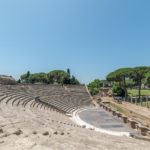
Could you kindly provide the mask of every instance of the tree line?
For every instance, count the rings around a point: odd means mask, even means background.
[[[108,78],[106,79],[114,84],[112,85],[118,84],[118,88],[119,87],[123,90],[125,99],[127,100],[128,96],[128,93],[127,88],[129,87],[128,82],[129,80],[130,82],[131,80],[130,85],[132,81],[132,88],[133,87],[137,87],[138,89],[138,96],[140,103],[141,101],[141,92],[142,84],[147,84],[145,85],[150,86],[150,67],[146,66],[137,66],[139,67],[129,68],[121,68],[114,71],[108,74],[106,78]]]
[[[20,76],[20,80],[19,78],[18,83],[26,83],[33,84],[37,83],[48,84],[62,84],[60,85],[67,84],[80,84],[80,83],[76,78],[74,75],[71,75],[70,70],[71,69],[67,69],[67,71],[61,70],[55,70],[51,71],[48,73],[40,72],[42,73],[33,73],[33,74],[29,71],[26,73]]]
[[[128,88],[137,88],[138,90],[138,98],[141,103],[141,92],[142,84],[147,85],[145,86],[150,87],[150,67],[148,66],[137,66],[139,67],[127,68],[120,68],[114,71],[109,73],[106,78],[109,83],[111,83],[112,88],[114,93],[117,93],[122,96],[127,100],[128,96]],[[103,80],[97,79],[95,79],[95,80],[88,84],[88,88],[92,96],[93,95],[97,95],[100,91],[100,90],[103,85]]]

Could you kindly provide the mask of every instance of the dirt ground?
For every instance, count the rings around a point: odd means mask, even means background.
[[[109,101],[115,104],[115,105],[121,107],[119,108],[123,108],[123,109],[128,111],[129,112],[128,114],[129,116],[134,118],[143,123],[144,124],[146,124],[150,126],[150,109],[149,109],[145,107],[140,106],[135,104],[133,104],[126,102],[122,102],[122,104],[117,103],[112,99],[114,98],[105,97],[101,99],[104,101]]]

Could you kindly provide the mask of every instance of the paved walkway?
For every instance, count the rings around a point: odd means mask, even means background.
[[[81,119],[85,122],[86,122],[91,125],[96,126],[94,127],[104,129],[110,131],[122,132],[126,132],[134,134],[137,134],[137,132],[129,127],[129,126],[123,123],[122,120],[117,117],[115,117],[110,113],[101,108],[96,108],[94,109],[88,109],[83,111],[78,114],[80,118]]]

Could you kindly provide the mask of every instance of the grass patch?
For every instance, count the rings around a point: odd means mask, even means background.
[[[136,89],[130,89],[129,91],[128,89],[128,94],[131,96],[138,96],[138,90]],[[142,89],[141,91],[141,95],[146,96],[150,96],[150,90],[148,89]]]

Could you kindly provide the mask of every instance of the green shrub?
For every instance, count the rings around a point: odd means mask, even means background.
[[[113,86],[112,90],[114,95],[117,96],[124,96],[124,90],[122,89],[123,88],[117,85],[113,85]]]
[[[89,82],[88,88],[92,96],[95,95],[97,95],[100,91],[101,86],[102,88],[102,84],[101,80],[97,79],[95,79],[95,80],[90,83]]]

